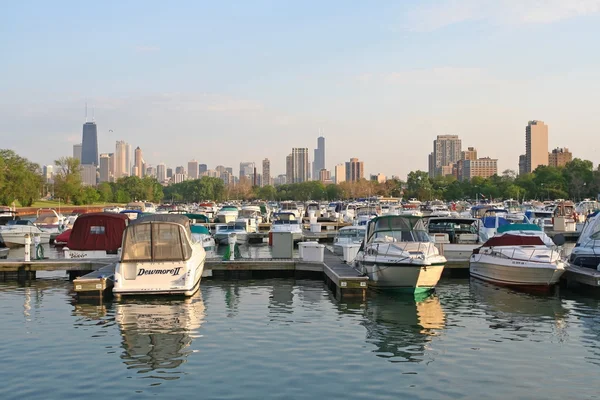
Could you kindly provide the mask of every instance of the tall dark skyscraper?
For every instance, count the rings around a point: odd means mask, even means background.
[[[81,165],[90,165],[92,164],[97,166],[99,165],[98,156],[98,146],[97,131],[97,127],[95,122],[86,122],[83,126],[82,148],[81,155]]]
[[[318,180],[319,178],[320,170],[325,169],[325,138],[321,136],[318,139],[317,147],[314,151],[313,169],[312,180]]]

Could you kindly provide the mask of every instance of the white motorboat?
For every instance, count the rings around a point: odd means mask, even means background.
[[[285,201],[280,203],[280,206],[279,213],[292,213],[297,220],[300,220],[302,215],[299,205],[295,202],[289,201]]]
[[[572,250],[569,259],[569,266],[588,268],[600,271],[600,213],[597,212],[589,215],[582,229],[581,233],[575,246]]]
[[[428,234],[422,219],[414,216],[395,216],[389,215],[375,218],[368,223],[363,247],[356,257],[355,262],[357,269],[369,277],[368,284],[374,287],[404,290],[416,293],[421,293],[434,289],[440,279],[446,260],[438,251]]]
[[[237,206],[231,205],[224,205],[218,212],[216,217],[219,223],[228,223],[233,222],[237,219],[239,214],[239,210]]]
[[[247,205],[243,206],[240,212],[236,221],[247,220],[247,232],[258,232],[258,224],[262,223],[263,219],[262,212],[260,206],[256,205]]]
[[[525,288],[547,288],[556,283],[564,272],[564,263],[559,249],[552,241],[537,225],[529,224],[515,224],[499,227],[497,235],[487,241],[478,249],[473,252],[470,261],[470,272],[471,276],[500,285],[513,286]]]
[[[43,231],[28,220],[9,220],[7,224],[0,227],[0,241],[4,242],[7,247],[16,247],[25,245],[25,235],[29,234],[31,238],[31,243],[34,244],[34,236],[38,236],[41,244],[49,243],[51,234],[49,232]]]
[[[381,211],[377,207],[369,206],[363,206],[357,208],[355,212],[355,216],[354,223],[358,225],[367,225],[368,221],[378,216]]]
[[[119,213],[124,210],[124,208],[117,206],[111,206],[110,207],[106,207],[102,210],[105,212],[114,213]]]
[[[123,234],[129,221],[127,215],[114,213],[103,212],[101,213],[95,213],[83,214],[77,218],[68,239],[66,245],[63,249],[65,258],[70,259],[88,259],[111,258],[118,258],[119,254],[118,251],[121,247],[123,238]]]
[[[333,249],[334,254],[339,255],[343,255],[343,247],[350,244],[359,245],[363,242],[365,235],[366,229],[366,225],[361,225],[357,226],[347,226],[340,228],[336,237],[334,238]]]
[[[478,229],[479,220],[474,218],[460,217],[433,217],[428,219],[428,232],[440,252],[447,260],[447,264],[466,264],[469,260],[472,254],[473,250],[482,245],[479,239]]]
[[[189,218],[181,215],[155,214],[141,217],[131,222],[125,231],[120,261],[116,264],[113,294],[120,295],[169,294],[191,296],[198,290],[205,263],[206,253],[201,242],[195,241],[191,235]]]
[[[303,240],[303,232],[301,222],[296,217],[294,213],[287,213],[283,212],[273,214],[273,221],[271,227],[270,233],[281,232],[290,232],[292,235],[294,243]]]
[[[343,205],[341,202],[331,202],[327,207],[326,212],[326,216],[330,221],[334,222],[338,222],[341,220],[342,216],[341,214]]]
[[[36,217],[32,224],[39,228],[43,231],[51,233],[60,233],[66,229],[65,218],[63,215],[59,214],[53,209],[38,209]]]
[[[183,214],[190,219],[192,237],[197,241],[201,242],[206,252],[214,252],[216,249],[216,242],[210,232],[208,227],[202,224],[206,224],[210,221],[207,215],[201,214],[189,214]]]
[[[229,236],[232,232],[236,234],[236,244],[246,244],[248,241],[248,233],[246,230],[246,225],[245,221],[241,222],[236,221],[225,224],[217,224],[215,227],[215,233],[214,237],[217,242],[224,245],[228,244]]]

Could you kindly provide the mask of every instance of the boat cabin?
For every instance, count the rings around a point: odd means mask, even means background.
[[[127,215],[104,212],[84,214],[78,217],[74,224],[73,228],[67,242],[67,246],[69,250],[95,251],[106,251],[106,254],[117,254],[118,250],[121,246],[123,238],[123,234],[128,224],[129,220]]]
[[[431,241],[422,218],[408,215],[402,216],[387,216],[374,217],[367,225],[367,242],[429,242]]]
[[[440,217],[436,218],[430,218],[428,222],[428,231],[436,243],[446,243],[459,244],[468,243],[470,244],[479,242],[478,225],[478,220],[474,218],[451,218]]]
[[[121,262],[148,262],[185,261],[191,258],[192,254],[190,221],[187,217],[180,215],[157,214],[143,216],[131,222],[125,231],[122,249]]]

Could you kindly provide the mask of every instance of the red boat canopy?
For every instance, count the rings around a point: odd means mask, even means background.
[[[491,238],[483,244],[483,247],[506,246],[512,246],[535,245],[545,245],[544,241],[538,236],[530,235],[514,235],[506,234],[499,236],[495,236]]]
[[[96,213],[83,214],[76,219],[71,234],[67,243],[67,248],[75,250],[105,250],[108,252],[115,252],[121,247],[123,234],[127,225],[128,217],[124,214],[102,212]]]

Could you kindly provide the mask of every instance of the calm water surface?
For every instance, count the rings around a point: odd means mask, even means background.
[[[201,292],[189,300],[141,299],[95,305],[76,303],[67,281],[55,278],[34,280],[28,287],[10,282],[0,283],[0,314],[2,318],[2,380],[0,399],[45,398],[99,398],[182,397],[240,399],[252,398],[311,399],[321,398],[444,399],[469,398],[492,399],[597,399],[600,387],[600,301],[574,295],[532,296],[470,280],[444,280],[432,297],[417,298],[379,293],[370,295],[366,301],[336,301],[320,281],[269,280],[251,281],[202,281]]]

